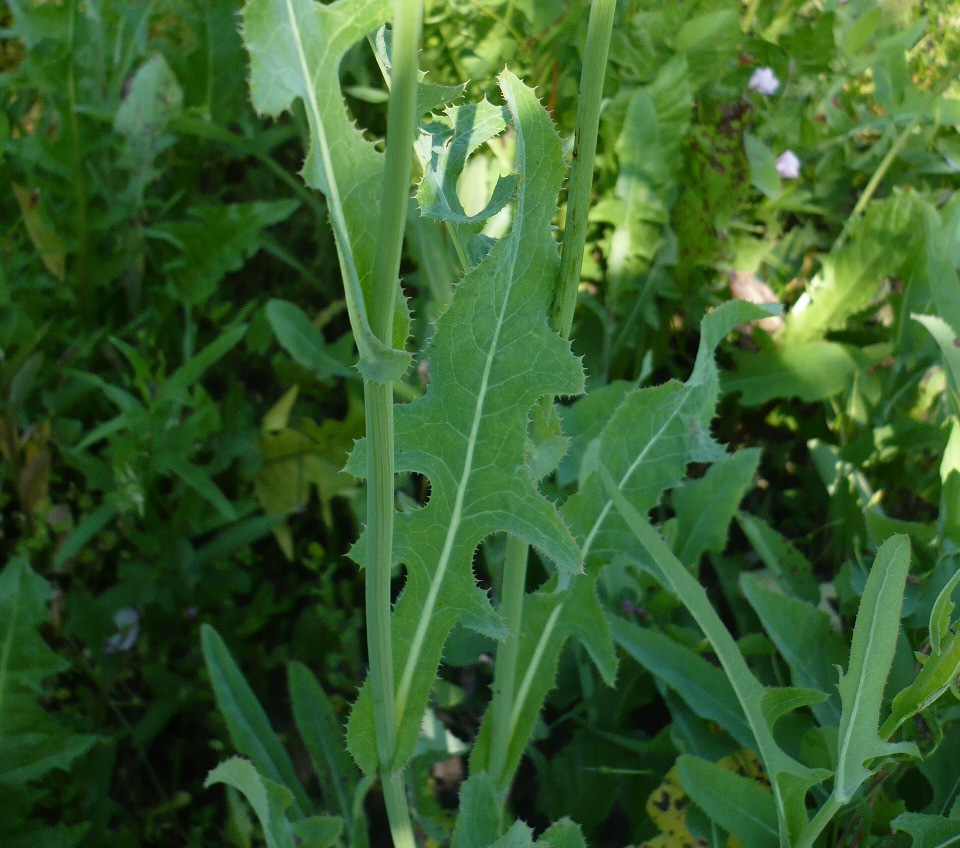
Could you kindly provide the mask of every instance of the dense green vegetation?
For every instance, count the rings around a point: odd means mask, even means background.
[[[426,0],[413,140],[387,141],[387,108],[403,113],[401,36],[387,0],[136,0],[5,0],[0,10],[0,534],[0,846],[386,846],[408,807],[417,844],[461,848],[548,846],[782,846],[955,845],[960,838],[960,648],[951,599],[960,577],[960,5],[952,0],[618,0],[598,93],[598,139],[588,205],[572,196],[589,117],[577,106],[603,33],[588,32],[589,0]],[[396,454],[392,548],[378,561],[371,440],[392,391]],[[375,623],[393,642],[397,723],[387,749],[368,639]],[[405,235],[399,272],[376,267],[391,190]],[[364,578],[381,561],[380,586],[398,602],[392,615],[366,615]],[[571,326],[562,319],[560,244],[578,290]],[[396,157],[412,161],[412,181],[390,189]],[[289,39],[302,40],[313,78],[301,78]],[[579,215],[586,225],[583,249],[569,236]]]

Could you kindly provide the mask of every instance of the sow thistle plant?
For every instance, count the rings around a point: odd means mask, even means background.
[[[564,818],[535,838],[529,826],[510,817],[505,800],[555,677],[564,645],[573,638],[608,686],[617,685],[617,646],[760,760],[771,790],[698,756],[682,754],[676,768],[686,793],[717,827],[749,846],[813,846],[834,817],[890,759],[919,756],[912,741],[890,741],[907,720],[957,683],[960,643],[952,625],[952,579],[940,593],[930,618],[930,652],[916,681],[893,698],[893,712],[880,724],[884,690],[894,657],[911,554],[907,536],[892,535],[880,546],[864,588],[846,668],[836,683],[799,671],[789,685],[770,687],[759,680],[688,566],[722,537],[757,469],[758,451],[727,452],[710,434],[721,386],[714,351],[735,328],[774,311],[734,299],[704,316],[696,359],[688,379],[646,388],[617,381],[559,409],[584,392],[584,371],[569,343],[583,254],[604,72],[614,15],[614,0],[595,0],[590,14],[561,248],[553,230],[566,171],[562,141],[537,95],[506,68],[497,79],[503,103],[460,103],[463,88],[426,84],[416,68],[422,11],[419,0],[344,0],[324,6],[312,0],[249,0],[243,12],[243,40],[250,57],[250,93],[257,112],[272,116],[301,107],[310,131],[302,180],[326,199],[364,384],[366,436],[352,451],[346,470],[367,482],[367,526],[350,553],[365,573],[369,672],[349,715],[345,743],[329,699],[306,666],[293,662],[287,671],[294,719],[324,794],[317,807],[218,633],[205,625],[202,646],[220,708],[238,753],[211,772],[206,784],[223,783],[246,796],[271,848],[369,844],[363,798],[379,779],[395,847],[418,845],[406,771],[430,722],[429,702],[450,632],[461,626],[496,641],[493,694],[473,746],[452,834],[431,834],[459,848],[585,845],[578,826]],[[394,404],[392,385],[412,366],[405,347],[411,320],[400,286],[399,271],[414,157],[422,169],[415,214],[442,221],[463,273],[422,357],[429,361],[429,386],[411,403]],[[675,639],[626,619],[600,602],[600,583],[617,573],[646,591],[663,586],[701,631],[721,669]],[[365,39],[372,45],[390,88],[384,151],[352,123],[336,80],[346,51]],[[785,621],[816,621],[817,584],[809,573],[797,599],[745,574],[743,593],[792,669]],[[471,153],[509,128],[516,142],[516,174],[499,180],[485,209],[466,213],[456,190]],[[780,737],[777,723],[798,711],[820,724],[830,757],[808,762]],[[482,540],[507,535],[496,601],[478,584],[473,557]],[[690,463],[712,464],[705,477],[676,490],[670,544],[646,518],[666,491],[679,487]],[[394,506],[397,473],[421,474],[430,484],[426,505],[401,514]],[[577,489],[559,505],[544,495],[540,483],[556,471],[569,446]],[[920,843],[946,820],[907,814],[896,821]],[[542,587],[526,592],[530,547],[551,572]],[[507,207],[510,231],[495,241],[483,232],[484,222]],[[770,543],[772,531],[744,520],[756,538]],[[399,568],[403,589],[393,603],[390,580]]]

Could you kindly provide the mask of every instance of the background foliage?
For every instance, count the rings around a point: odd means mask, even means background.
[[[290,766],[312,791],[308,752],[294,732],[284,667],[311,669],[329,696],[329,722],[342,722],[364,676],[362,589],[348,551],[364,522],[363,482],[341,469],[363,427],[360,381],[324,200],[297,177],[310,130],[300,110],[271,121],[254,115],[235,1],[8,0],[1,8],[0,199],[0,646],[0,731],[0,841],[4,845],[255,845],[249,815],[233,793],[203,790],[204,777],[231,749],[201,657],[201,624],[214,623],[291,753]],[[930,624],[935,602],[956,571],[960,531],[960,230],[957,62],[960,6],[953,2],[647,2],[619,2],[607,78],[588,242],[573,337],[590,393],[561,405],[566,451],[545,419],[527,454],[576,535],[591,492],[576,485],[598,461],[616,474],[617,451],[641,433],[637,416],[673,402],[689,404],[702,430],[689,436],[677,471],[646,470],[656,490],[635,489],[681,562],[697,574],[762,682],[818,689],[831,696],[781,720],[779,741],[791,755],[828,763],[843,705],[834,665],[845,666],[871,557],[894,532],[910,537],[912,558],[886,702],[916,678],[916,653],[949,653],[953,641]],[[719,819],[706,792],[692,798],[700,756],[761,789],[764,777],[723,714],[722,679],[694,622],[654,580],[614,561],[598,577],[600,599],[621,650],[616,688],[607,687],[579,642],[556,652],[556,679],[511,795],[512,810],[535,828],[570,815],[594,845],[675,845],[692,836],[718,845],[743,824]],[[588,4],[580,0],[428,2],[421,64],[430,82],[502,103],[494,79],[505,64],[538,93],[565,140],[572,136]],[[926,758],[890,763],[824,837],[826,845],[902,844],[959,833],[957,705],[949,694],[900,727]],[[408,349],[421,350],[449,301],[461,259],[437,219],[461,212],[473,263],[512,227],[511,208],[480,216],[500,178],[514,172],[515,135],[497,125],[464,162],[457,186],[424,180],[417,198],[435,217],[411,216],[403,278],[414,321]],[[458,790],[488,697],[492,644],[455,628],[409,774],[420,829],[437,844],[449,839]],[[339,65],[348,108],[371,140],[383,136],[385,91],[374,45],[358,42]],[[717,377],[699,356],[703,316],[731,298],[781,302],[784,315],[718,334]],[[496,584],[503,540],[486,538],[475,561],[484,588]],[[401,476],[397,505],[410,513],[429,496],[418,472]],[[431,369],[424,359],[395,390],[401,402],[422,396]],[[324,787],[323,797],[364,795],[362,779],[343,763],[345,787]],[[451,130],[436,110],[421,143],[427,151]],[[757,68],[771,68],[779,86],[769,95],[749,85]],[[365,798],[375,840],[384,836],[376,792]],[[784,176],[776,161],[789,149],[800,160],[799,176]],[[640,385],[644,409],[620,405]]]

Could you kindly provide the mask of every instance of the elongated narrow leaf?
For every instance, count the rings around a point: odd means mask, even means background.
[[[638,662],[676,691],[692,710],[700,717],[715,722],[746,748],[754,746],[754,738],[734,691],[722,669],[711,664],[695,653],[666,636],[619,619],[612,619],[610,625],[614,641]]]
[[[779,578],[780,584],[795,597],[807,602],[818,603],[820,599],[820,590],[810,562],[792,543],[758,517],[740,511],[736,517],[753,550],[760,558],[768,569]]]
[[[265,778],[289,790],[296,819],[304,818],[312,812],[313,807],[296,775],[291,761],[273,729],[266,714],[220,636],[211,626],[204,624],[201,629],[202,650],[220,711],[224,718],[232,741],[238,751],[251,759],[253,769]]]
[[[638,561],[655,579],[675,594],[693,617],[713,648],[735,692],[742,711],[753,735],[755,747],[772,782],[780,827],[781,845],[797,837],[807,823],[805,800],[807,789],[827,778],[828,772],[808,768],[791,757],[777,744],[763,708],[765,689],[749,669],[733,638],[710,603],[705,591],[680,562],[642,514],[632,507],[617,487],[616,482],[602,465],[600,471],[606,490],[645,553]]]
[[[920,755],[913,743],[892,744],[883,741],[878,734],[879,717],[884,690],[893,659],[899,628],[905,583],[910,564],[910,545],[907,536],[893,536],[880,547],[871,570],[859,608],[853,634],[849,665],[838,686],[842,707],[838,744],[838,761],[833,792],[838,801],[845,803],[851,799],[859,787],[874,771],[866,765],[876,758],[901,753]]]
[[[948,386],[949,394],[953,401],[954,413],[960,416],[960,341],[959,330],[950,326],[940,316],[926,315],[913,315],[913,319],[922,324],[934,338],[940,348],[943,360],[948,377]]]
[[[845,664],[848,657],[848,649],[842,636],[833,629],[828,615],[807,603],[784,595],[767,586],[756,575],[746,574],[741,577],[740,585],[745,596],[757,614],[764,628],[789,666],[792,681],[796,686],[819,690],[832,696],[812,710],[822,725],[837,727],[840,720],[840,706],[839,697],[835,690],[836,668]]]
[[[295,848],[296,844],[291,826],[286,816],[286,811],[294,800],[291,792],[283,786],[262,776],[250,761],[239,757],[234,757],[222,763],[211,771],[204,782],[205,789],[220,782],[240,791],[250,804],[260,822],[268,848]]]
[[[346,749],[343,729],[335,717],[328,697],[310,670],[300,662],[291,662],[288,666],[288,685],[294,717],[298,730],[310,756],[314,771],[324,791],[325,798],[330,806],[335,802],[347,824],[348,831],[352,831],[352,799],[360,776]]]
[[[436,335],[428,352],[432,378],[423,398],[395,410],[396,470],[424,473],[431,485],[429,504],[409,515],[397,515],[393,557],[406,566],[407,581],[394,613],[394,658],[399,726],[398,766],[411,755],[446,637],[456,622],[501,639],[504,626],[473,577],[472,558],[479,541],[494,532],[506,531],[536,547],[562,571],[575,574],[581,562],[578,547],[553,506],[539,492],[524,470],[527,423],[531,407],[542,396],[580,393],[583,387],[583,371],[564,340],[549,331],[545,317],[558,270],[557,247],[550,230],[563,171],[560,142],[547,114],[531,92],[506,71],[499,80],[517,131],[519,186],[514,227],[460,283],[451,304],[438,321]],[[375,769],[373,717],[369,688],[365,684],[351,716],[348,733],[351,750],[365,772]],[[348,469],[359,476],[364,474],[366,447],[363,443],[350,457]],[[352,553],[362,563],[366,555],[363,536]]]
[[[609,686],[614,684],[616,673],[616,657],[613,650],[605,617],[597,599],[595,578],[583,576],[574,580],[566,591],[556,592],[553,580],[541,590],[525,597],[516,678],[513,682],[513,701],[509,728],[494,728],[494,701],[487,709],[470,760],[471,772],[490,768],[491,737],[494,732],[508,732],[510,736],[504,773],[496,776],[504,789],[510,783],[533,731],[537,718],[549,691],[554,687],[557,667],[562,649],[568,638],[576,638],[586,649]]]
[[[776,805],[772,794],[764,789],[755,781],[737,774],[720,766],[691,756],[681,756],[677,762],[678,775],[689,796],[710,818],[739,839],[746,848],[773,848],[779,843]]]
[[[388,0],[344,0],[326,5],[310,0],[249,0],[243,11],[243,38],[251,59],[250,90],[255,110],[273,116],[292,108],[296,99],[303,101],[310,132],[310,144],[301,174],[307,186],[321,190],[327,197],[343,275],[347,305],[360,355],[360,369],[370,380],[398,380],[409,363],[409,355],[379,342],[366,317],[379,220],[379,197],[385,158],[350,120],[338,85],[340,60],[353,44],[385,23],[394,5]],[[398,285],[396,295],[400,304],[392,338],[393,348],[402,348],[408,331],[409,320]]]
[[[702,320],[700,344],[694,371],[686,383],[671,381],[660,386],[636,390],[627,396],[610,419],[599,438],[597,461],[605,466],[614,477],[618,489],[635,509],[645,513],[658,501],[662,493],[682,480],[688,463],[713,461],[724,457],[723,451],[709,433],[719,391],[714,352],[720,341],[737,325],[770,314],[766,309],[737,300],[726,303]],[[582,546],[586,564],[609,561],[623,551],[635,546],[632,534],[607,493],[599,474],[580,474],[584,481],[579,491],[564,504],[562,513]]]
[[[325,379],[331,376],[352,376],[330,353],[323,336],[304,311],[294,303],[279,299],[272,299],[267,302],[265,309],[266,317],[279,343],[297,363],[313,371],[317,379]]]

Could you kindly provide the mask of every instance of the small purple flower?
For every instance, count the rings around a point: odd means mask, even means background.
[[[800,160],[791,150],[787,150],[778,158],[775,165],[778,175],[783,179],[795,179],[799,177],[801,164]]]
[[[753,90],[763,95],[768,96],[775,94],[780,85],[779,81],[771,68],[767,67],[762,67],[755,70],[750,79],[748,85],[748,89]]]
[[[107,653],[126,652],[132,648],[139,634],[140,625],[139,616],[136,610],[130,607],[126,607],[117,611],[114,616],[114,622],[118,631],[106,640],[104,647]]]

